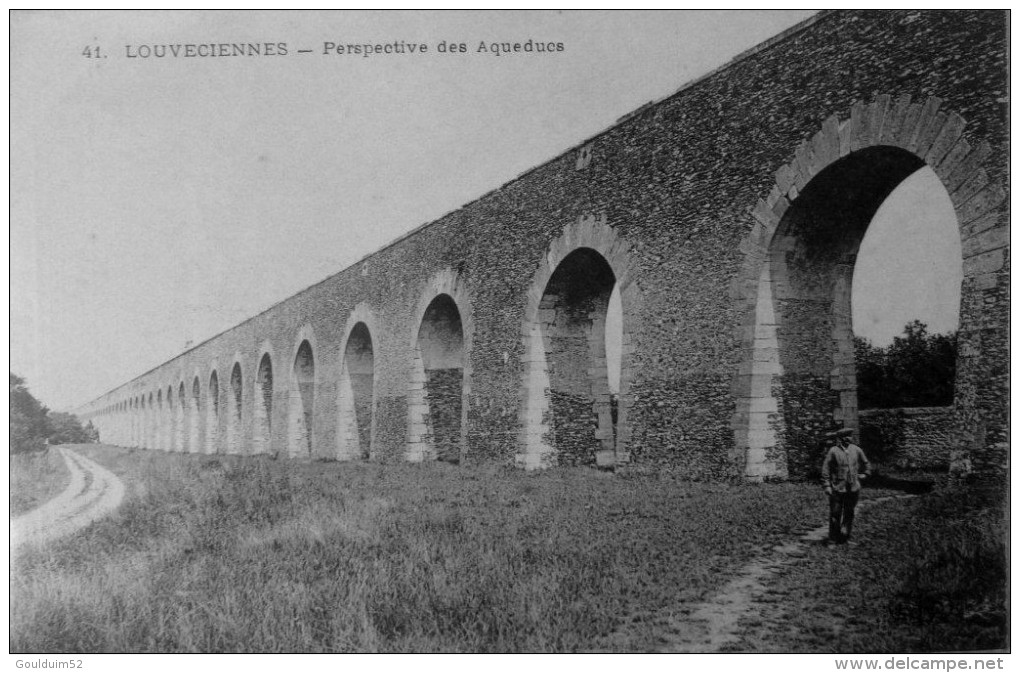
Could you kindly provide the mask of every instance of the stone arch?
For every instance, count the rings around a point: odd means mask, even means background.
[[[257,361],[257,367],[254,379],[252,425],[253,432],[252,441],[252,454],[272,453],[272,432],[274,379],[273,364],[274,356],[271,344],[267,341],[262,345]]]
[[[220,408],[220,390],[217,366],[214,360],[210,368],[209,381],[207,386],[205,424],[205,453],[214,454],[219,452]]]
[[[175,411],[173,395],[173,386],[168,384],[166,389],[165,404],[163,411],[164,420],[163,439],[164,451],[170,452],[174,451],[175,447],[174,441],[175,435]]]
[[[243,453],[242,433],[243,425],[242,421],[243,405],[243,361],[240,354],[235,354],[232,360],[227,398],[226,443],[226,453],[235,454]]]
[[[161,393],[160,398],[161,402],[158,409],[157,434],[157,448],[162,451],[169,451],[169,420],[167,412],[168,406],[168,401],[166,397],[167,390],[160,384],[159,392]]]
[[[166,451],[166,437],[167,433],[166,429],[167,425],[166,420],[166,407],[164,398],[165,392],[161,383],[157,389],[157,402],[155,410],[154,437],[155,448],[160,451]]]
[[[157,434],[156,426],[158,418],[154,404],[154,396],[151,389],[148,395],[147,413],[146,418],[145,448],[152,449],[157,449],[155,438]]]
[[[129,446],[138,447],[137,434],[137,399],[133,394],[127,401],[127,416],[128,442]]]
[[[186,444],[188,438],[186,430],[187,416],[187,395],[185,383],[182,379],[178,385],[175,412],[175,424],[174,451],[186,452],[190,449]]]
[[[200,435],[201,411],[201,390],[200,377],[197,369],[192,378],[192,384],[189,393],[187,409],[188,419],[188,451],[194,453],[202,453],[205,449]]]
[[[292,353],[288,397],[288,417],[287,440],[289,455],[293,457],[312,457],[315,435],[314,409],[316,392],[318,388],[321,367],[316,367],[316,359],[319,354],[312,325],[305,325],[299,330]]]
[[[534,275],[528,291],[522,326],[524,352],[521,391],[521,425],[517,463],[529,470],[561,463],[594,463],[609,467],[629,460],[631,387],[634,376],[632,336],[640,313],[641,293],[633,278],[629,246],[606,221],[605,216],[586,215],[565,227],[562,234],[551,242]],[[622,333],[619,392],[615,412],[609,387],[605,345],[605,319],[614,285],[619,288],[622,311]],[[575,427],[567,428],[566,405],[580,418],[591,417],[590,426],[582,421]],[[568,378],[565,369],[579,375]]]
[[[426,285],[413,314],[411,339],[412,367],[408,390],[408,433],[407,460],[418,461],[437,458],[454,462],[463,461],[467,450],[467,417],[471,375],[471,348],[474,329],[470,293],[466,285],[452,269],[447,268],[434,275]]]
[[[346,460],[371,457],[373,441],[375,437],[375,348],[373,337],[377,333],[374,315],[369,306],[363,302],[354,307],[347,320],[340,349],[340,368],[337,395],[338,424],[337,437],[337,459]]]
[[[146,397],[144,393],[138,397],[138,446],[142,448],[148,448],[147,443],[147,414]]]
[[[894,101],[887,95],[879,95],[871,104],[855,101],[846,119],[830,116],[811,140],[801,143],[791,163],[778,168],[771,193],[751,210],[754,226],[740,245],[745,257],[732,291],[743,317],[738,336],[744,357],[735,378],[734,463],[747,479],[809,475],[820,457],[817,443],[820,430],[835,423],[856,430],[858,425],[855,367],[849,306],[850,286],[857,249],[875,210],[901,181],[920,168],[928,165],[940,179],[954,205],[962,243],[963,270],[955,410],[963,444],[985,444],[985,430],[973,401],[983,337],[985,298],[996,304],[1008,256],[1008,231],[1002,186],[991,182],[983,166],[992,149],[986,141],[973,146],[964,136],[965,120],[954,112],[940,111],[942,100],[932,97],[916,103],[906,94]],[[840,230],[828,223],[839,219],[829,216],[810,233],[807,216],[820,213],[819,201],[842,192]],[[803,270],[808,263],[821,270],[814,276],[825,280],[809,291]],[[793,318],[796,303],[814,302],[815,308],[799,319]],[[966,455],[955,456],[956,468],[967,470]],[[1005,457],[1004,443],[996,451]],[[832,185],[841,180],[841,191]]]

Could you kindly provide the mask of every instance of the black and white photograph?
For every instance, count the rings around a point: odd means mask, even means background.
[[[759,664],[777,670],[1006,670],[1010,661],[1009,10],[13,10],[9,11],[10,667],[107,670],[172,660],[105,655],[244,654],[712,654],[635,660],[659,670]],[[294,656],[263,661],[321,670],[376,661]],[[486,661],[447,657],[393,663],[474,667]],[[208,671],[240,658],[173,660]]]

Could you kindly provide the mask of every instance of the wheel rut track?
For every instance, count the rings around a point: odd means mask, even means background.
[[[71,474],[71,479],[67,488],[54,498],[37,508],[10,521],[12,551],[28,546],[41,545],[72,533],[109,514],[119,506],[125,494],[124,484],[117,476],[91,459],[85,457],[70,449],[59,447],[60,451]]]

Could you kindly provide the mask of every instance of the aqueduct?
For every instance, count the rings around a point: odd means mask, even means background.
[[[952,201],[963,249],[958,368],[952,414],[955,468],[980,474],[1002,474],[1008,457],[1008,315],[1009,252],[1006,157],[1006,18],[1002,12],[842,11],[820,13],[654,104],[645,106],[597,136],[436,221],[428,223],[360,262],[109,392],[80,410],[107,442],[170,451],[277,454],[295,459],[494,461],[531,468],[559,464],[642,465],[704,478],[808,476],[819,457],[818,434],[835,423],[859,428],[849,283],[861,240],[879,206],[900,182],[926,165],[936,173]],[[611,394],[605,340],[608,301],[615,290],[623,310],[618,395]]]

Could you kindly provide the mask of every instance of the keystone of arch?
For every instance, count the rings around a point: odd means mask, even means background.
[[[313,328],[310,323],[305,323],[298,331],[294,340],[290,355],[290,360],[285,364],[289,367],[288,376],[288,380],[291,386],[295,385],[293,366],[296,360],[300,346],[304,341],[308,341],[310,347],[313,355],[313,381],[317,390],[321,381],[322,374],[320,365],[321,363],[321,356],[316,339]]]
[[[923,160],[939,177],[953,201],[964,243],[989,227],[973,232],[967,228],[993,211],[1006,197],[1001,185],[991,183],[982,165],[991,153],[991,146],[985,140],[974,147],[964,136],[965,120],[954,112],[939,111],[943,100],[931,96],[923,102],[913,102],[910,95],[904,94],[894,102],[889,95],[881,94],[869,105],[858,100],[851,106],[849,118],[840,121],[837,115],[830,116],[815,135],[799,145],[791,162],[780,167],[775,174],[775,182],[768,196],[759,200],[750,211],[754,221],[751,232],[741,244],[741,249],[750,259],[759,260],[765,257],[782,216],[810,180],[828,166],[856,151],[875,146],[899,147]],[[743,282],[733,293],[738,297],[746,297],[749,291]],[[756,282],[757,273],[743,273],[740,280]],[[976,246],[975,255],[989,251],[986,246]]]
[[[317,444],[316,436],[322,432],[315,422],[315,397],[321,397],[321,382],[323,377],[322,356],[319,349],[311,323],[305,323],[298,330],[294,339],[289,360],[281,365],[285,367],[287,387],[286,396],[286,448],[289,455],[296,458],[305,452],[295,444],[295,438],[299,421],[297,414],[303,414],[303,404],[296,369],[297,359],[301,344],[307,341],[312,352],[312,383],[313,389],[312,414],[313,420],[310,428],[306,430],[310,435],[309,443],[310,455],[314,456]]]
[[[934,96],[915,102],[907,93],[895,99],[883,93],[867,104],[859,100],[853,103],[846,118],[831,115],[814,136],[798,145],[791,161],[775,170],[775,181],[768,195],[749,209],[753,227],[739,245],[745,259],[729,290],[741,309],[743,321],[736,329],[743,353],[755,353],[757,324],[756,306],[763,283],[782,282],[782,278],[763,280],[769,254],[790,242],[774,239],[784,214],[812,178],[851,153],[877,146],[897,147],[916,156],[937,174],[954,206],[962,244],[964,285],[980,292],[998,287],[1008,245],[1008,224],[1003,222],[999,208],[1005,199],[1004,189],[990,179],[983,165],[993,151],[987,140],[973,145],[965,136],[966,121],[957,113],[943,109],[943,100]],[[756,444],[755,431],[749,425],[746,407],[764,394],[763,382],[753,375],[753,362],[744,361],[732,382],[738,408],[732,422],[735,439],[734,459]]]
[[[380,344],[381,333],[378,329],[374,311],[367,302],[363,301],[356,304],[349,314],[343,329],[336,368],[337,380],[337,433],[335,455],[338,460],[351,460],[362,454],[370,458],[374,455],[373,448],[377,431],[377,403],[378,397],[373,390],[370,413],[369,446],[363,450],[355,438],[357,431],[353,394],[353,390],[344,390],[344,386],[350,386],[349,378],[345,379],[344,372],[347,365],[346,355],[352,332],[359,323],[363,323],[367,328],[373,351],[373,357],[377,357],[377,350]],[[373,387],[378,382],[373,381]],[[352,450],[357,446],[357,451]]]
[[[519,394],[520,424],[518,440],[519,452],[515,457],[515,464],[529,470],[551,466],[555,461],[555,448],[546,444],[544,424],[545,405],[540,401],[548,384],[544,374],[544,351],[539,323],[540,306],[548,284],[559,265],[574,251],[584,248],[592,249],[604,258],[612,270],[621,298],[623,328],[619,398],[620,402],[615,462],[627,462],[630,457],[628,449],[631,430],[628,420],[632,383],[636,374],[631,355],[635,351],[634,334],[639,333],[642,299],[641,291],[632,274],[631,247],[608,222],[605,213],[587,213],[565,226],[561,234],[550,243],[533,276],[527,292],[525,308],[522,318],[521,333],[524,346],[524,366]]]
[[[419,463],[429,457],[432,452],[427,436],[428,432],[424,416],[426,407],[423,388],[423,373],[418,342],[419,333],[426,311],[436,297],[445,294],[452,298],[460,315],[463,343],[461,423],[461,453],[466,452],[466,427],[472,379],[472,349],[474,329],[472,295],[466,282],[453,268],[447,267],[433,274],[426,283],[420,295],[412,317],[409,339],[411,357],[408,390],[408,407],[406,460]]]
[[[375,341],[380,333],[377,331],[377,327],[375,314],[368,302],[362,301],[357,304],[350,312],[344,327],[339,350],[340,366],[342,366],[351,333],[358,323],[364,323],[373,339],[373,348],[376,347]]]

